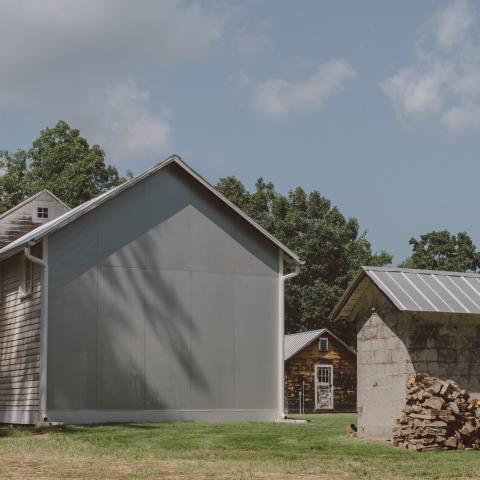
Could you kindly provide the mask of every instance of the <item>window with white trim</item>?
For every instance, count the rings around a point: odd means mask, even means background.
[[[49,208],[47,207],[37,207],[37,218],[42,219],[48,219],[49,217]]]
[[[323,337],[325,338],[320,338],[319,343],[319,350],[323,352],[327,352],[329,350],[329,346],[328,337]]]
[[[33,263],[24,256],[22,256],[20,266],[20,293],[22,297],[28,296],[32,293],[33,281]]]

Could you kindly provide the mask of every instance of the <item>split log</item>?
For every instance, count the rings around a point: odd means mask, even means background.
[[[480,401],[470,397],[468,390],[461,388],[454,380],[443,380],[424,374],[411,375],[407,380],[407,395],[402,417],[398,419],[393,431],[393,444],[400,447],[421,452],[450,449],[480,449]]]

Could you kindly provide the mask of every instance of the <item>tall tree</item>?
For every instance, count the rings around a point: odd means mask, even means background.
[[[90,146],[85,138],[81,136],[78,129],[72,129],[65,121],[59,121],[54,127],[42,130],[40,136],[35,140],[29,150],[19,150],[13,153],[6,151],[0,151],[0,213],[7,210],[38,191],[45,188],[51,191],[71,207],[76,206],[113,187],[123,183],[126,179],[120,175],[115,167],[106,164],[104,151],[97,145]],[[127,176],[132,174],[128,171]]]
[[[261,178],[257,180],[254,192],[250,193],[236,177],[221,178],[216,187],[232,201],[306,261],[299,275],[286,284],[286,331],[290,333],[327,326],[339,332],[341,328],[337,325],[330,325],[327,319],[329,313],[362,264],[378,266],[391,263],[393,257],[384,251],[374,254],[365,232],[361,232],[357,220],[353,218],[345,218],[338,208],[332,206],[330,201],[315,191],[308,194],[299,186],[286,196],[276,193],[273,184]]]
[[[460,232],[456,235],[451,234],[446,230],[441,231],[434,231],[421,235],[419,239],[411,238],[409,243],[412,247],[412,254],[399,266],[410,268],[463,272],[468,271],[476,272],[480,267],[480,254],[469,235],[465,232]]]

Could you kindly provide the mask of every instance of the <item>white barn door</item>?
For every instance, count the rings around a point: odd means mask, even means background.
[[[315,365],[315,409],[333,409],[333,365]]]

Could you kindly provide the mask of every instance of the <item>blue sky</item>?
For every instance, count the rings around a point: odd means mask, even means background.
[[[4,0],[0,5],[0,147],[12,150],[28,146],[41,129],[63,118],[106,149],[108,160],[124,172],[128,167],[138,173],[175,151],[211,182],[233,173],[251,189],[257,176],[273,181],[279,191],[285,193],[299,184],[307,190],[318,190],[349,216],[357,217],[375,248],[391,251],[399,263],[409,252],[408,238],[434,229],[465,230],[480,244],[480,229],[476,201],[479,174],[480,88],[480,13],[476,4],[466,1],[302,1],[188,2],[184,1],[70,0]]]

